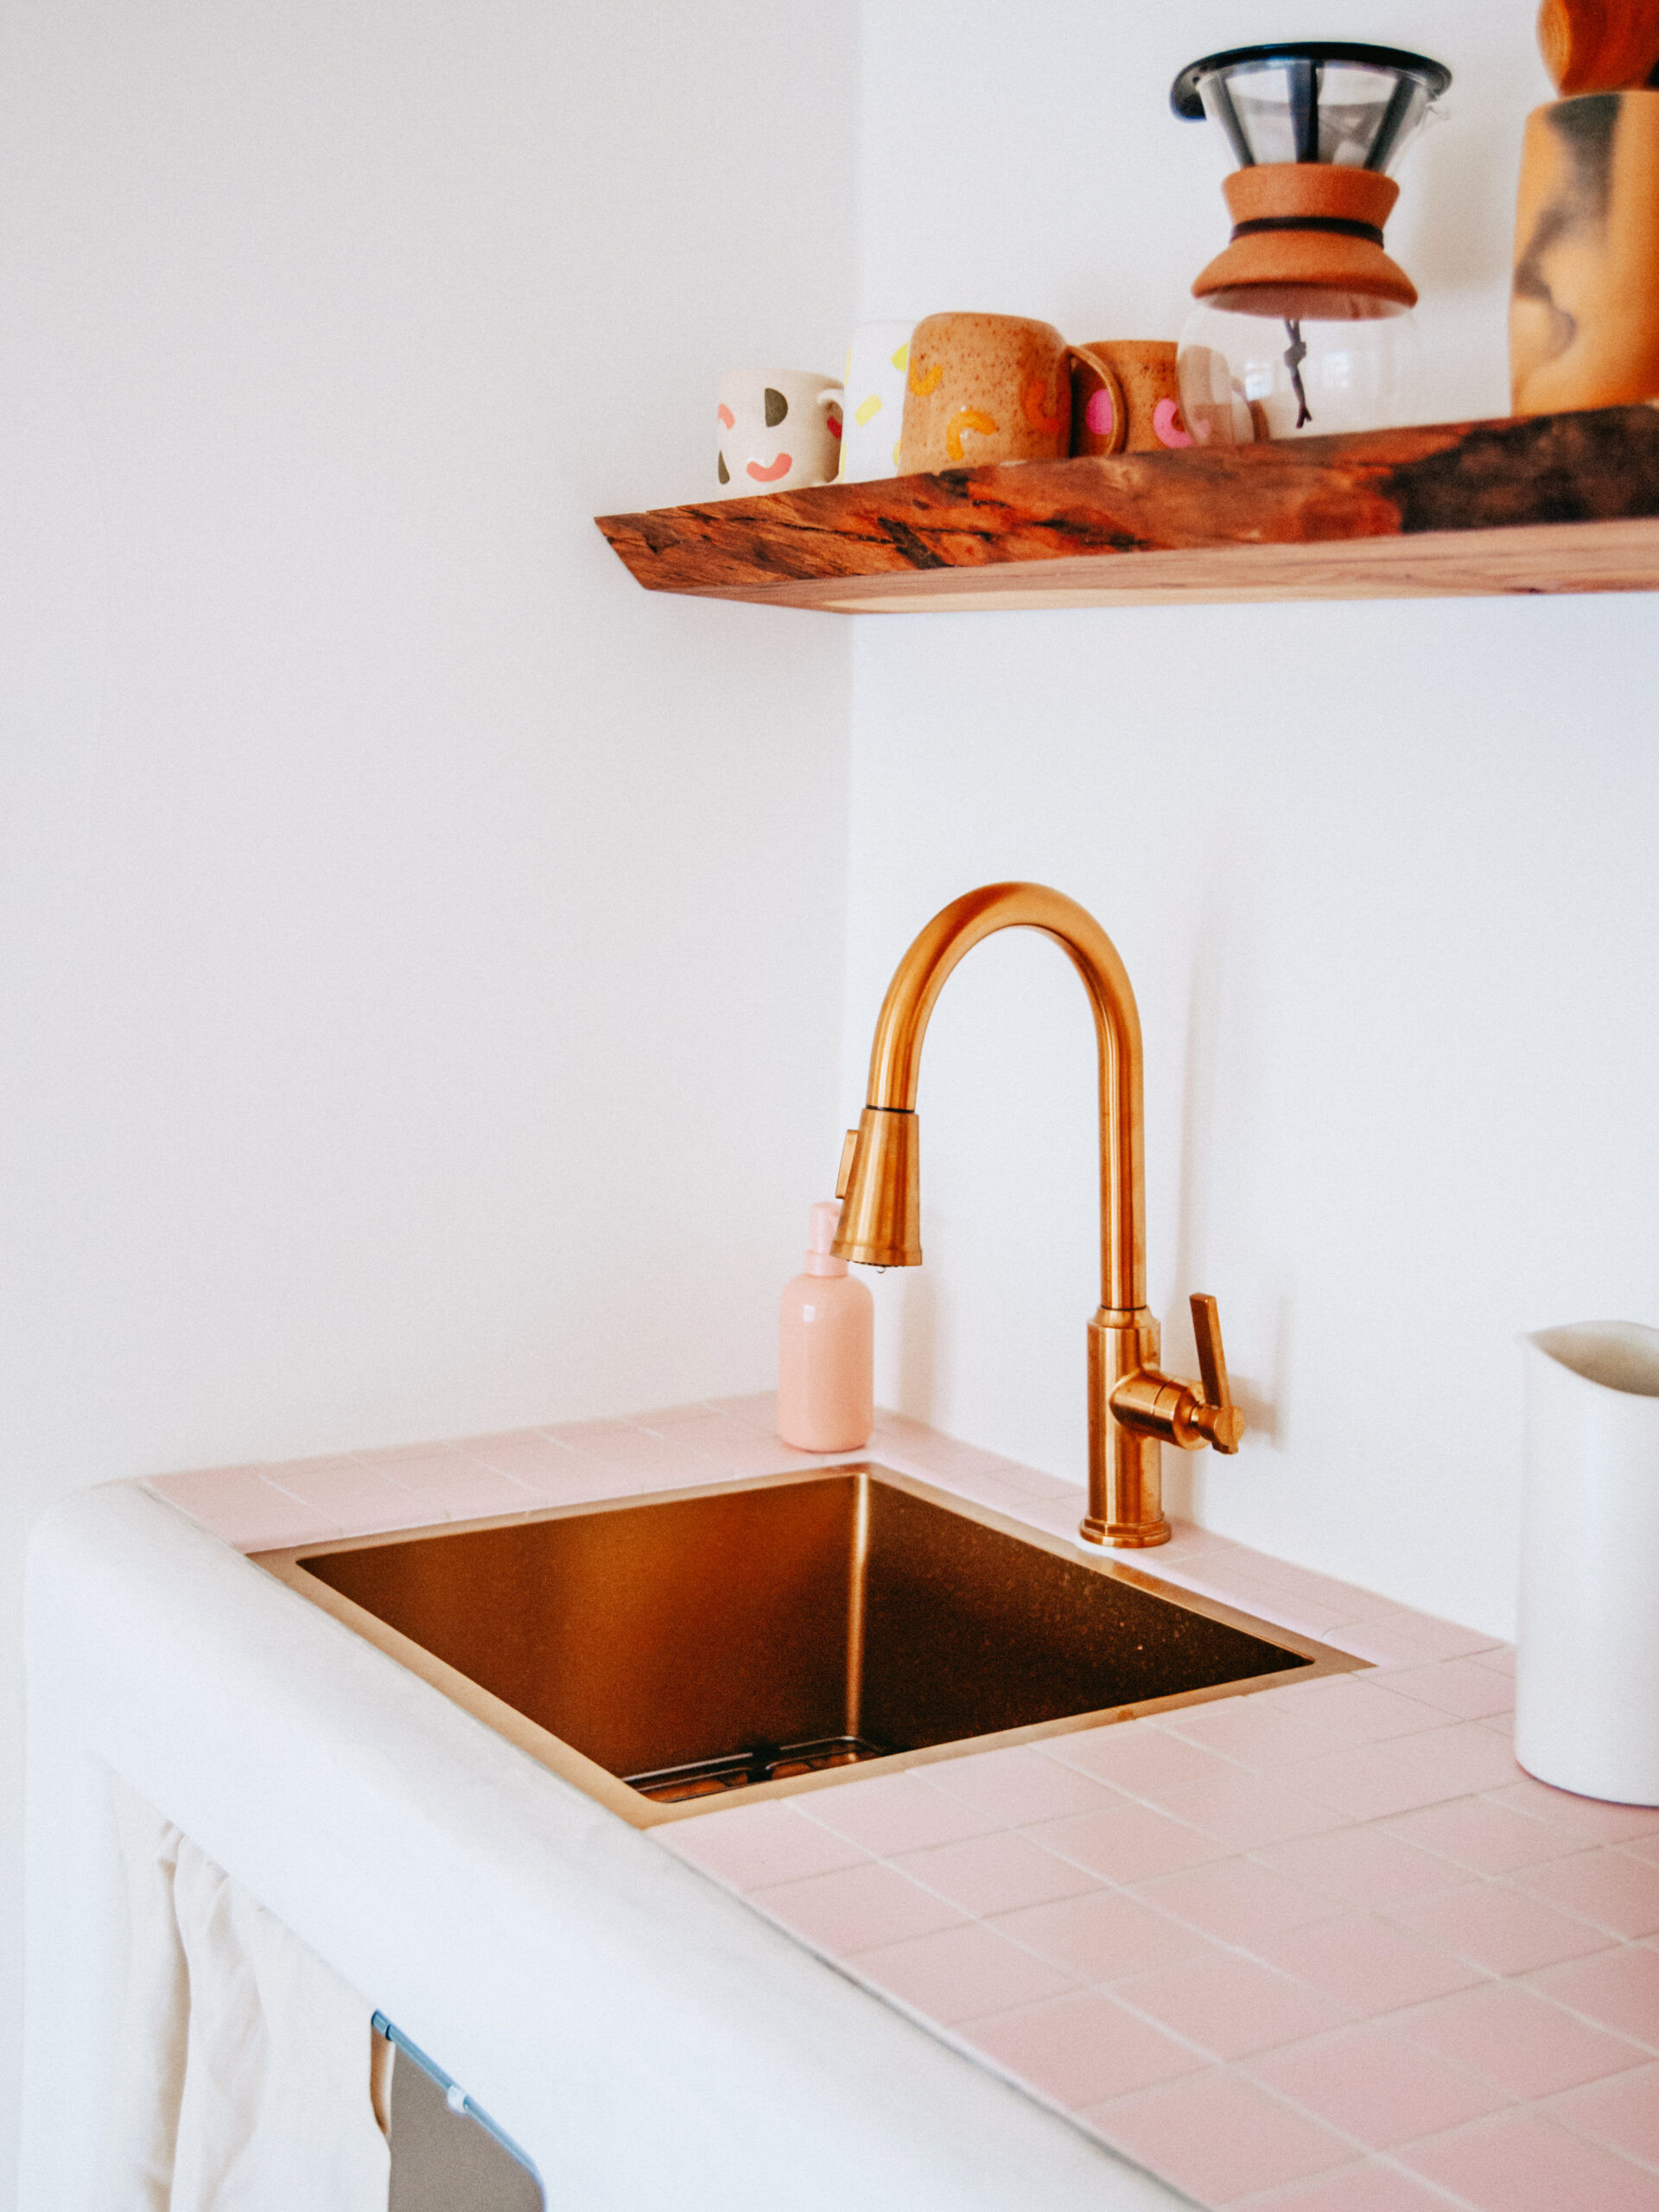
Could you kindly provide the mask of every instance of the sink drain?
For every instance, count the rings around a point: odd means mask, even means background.
[[[634,1789],[660,1803],[677,1802],[890,1756],[896,1748],[856,1736],[840,1736],[784,1745],[761,1744],[750,1749],[622,1777]]]

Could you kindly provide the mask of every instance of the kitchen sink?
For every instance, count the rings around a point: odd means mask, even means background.
[[[1108,1558],[1081,1557],[1075,1547],[874,1463],[268,1552],[258,1562],[637,1827],[685,1817],[731,1803],[834,1786],[838,1781],[1359,1667],[1364,1662]]]

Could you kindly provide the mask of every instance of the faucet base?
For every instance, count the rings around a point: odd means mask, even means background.
[[[1169,1522],[1161,1516],[1155,1522],[1119,1524],[1099,1522],[1086,1516],[1079,1525],[1079,1534],[1084,1541],[1098,1545],[1121,1548],[1140,1548],[1154,1547],[1170,1541],[1173,1533]]]
[[[1161,1507],[1161,1456],[1158,1437],[1135,1432],[1117,1418],[1112,1405],[1113,1394],[1126,1380],[1157,1368],[1160,1339],[1159,1325],[1147,1309],[1117,1310],[1103,1307],[1089,1324],[1089,1509],[1079,1531],[1085,1541],[1122,1548],[1146,1548],[1168,1541],[1173,1532]]]

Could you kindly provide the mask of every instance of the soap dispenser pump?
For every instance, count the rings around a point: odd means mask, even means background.
[[[848,1263],[831,1252],[842,1211],[839,1199],[812,1205],[804,1270],[785,1287],[780,1304],[778,1430],[785,1443],[811,1452],[858,1450],[868,1441],[874,1422],[873,1382],[874,1301],[867,1285],[849,1276]]]

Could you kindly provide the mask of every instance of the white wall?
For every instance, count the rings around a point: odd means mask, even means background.
[[[1653,1147],[1659,1067],[1648,969],[1659,912],[1649,600],[1629,598],[862,618],[856,657],[849,974],[842,1106],[855,1111],[880,991],[910,934],[947,899],[978,881],[1023,875],[1054,883],[1090,906],[1117,940],[1138,991],[1147,1044],[1151,1287],[1173,1363],[1194,1372],[1185,1294],[1214,1290],[1255,1433],[1236,1460],[1165,1453],[1169,1491],[1213,1527],[1498,1632],[1510,1625],[1521,1402],[1516,1331],[1603,1313],[1659,1321],[1659,1167]],[[1497,0],[1351,7],[1173,0],[1156,10],[1062,0],[1041,10],[1041,41],[1011,37],[1008,10],[955,0],[872,0],[867,10],[863,313],[886,316],[979,306],[1050,317],[1075,337],[1177,334],[1189,279],[1225,238],[1219,149],[1167,113],[1167,84],[1185,60],[1254,37],[1354,35],[1428,51],[1456,71],[1446,119],[1407,162],[1390,244],[1421,284],[1430,418],[1503,410],[1509,237],[1522,114],[1548,93],[1527,10]],[[1029,936],[993,941],[952,980],[934,1020],[923,1080],[925,1269],[881,1282],[885,1393],[955,1432],[1078,1478],[1084,1461],[1084,1324],[1096,1300],[1091,1033],[1065,961]]]
[[[715,382],[736,362],[836,367],[853,309],[855,12],[838,0],[372,6],[357,0],[23,0],[0,17],[0,2097],[14,2080],[17,1562],[26,1522],[67,1487],[145,1471],[497,1427],[762,1387],[772,1373],[775,1300],[833,1143],[842,931],[849,628],[806,616],[647,597],[603,545],[590,517],[712,490]]]

